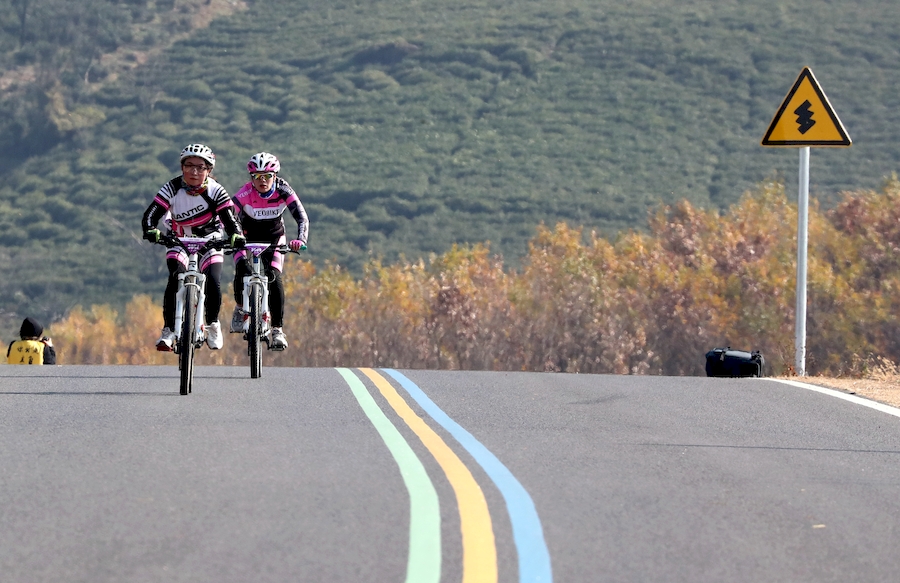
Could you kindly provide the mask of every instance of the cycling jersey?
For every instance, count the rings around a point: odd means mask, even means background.
[[[268,197],[259,193],[249,181],[234,195],[234,204],[237,209],[239,219],[248,242],[276,242],[286,232],[282,215],[287,209],[298,224],[297,239],[306,243],[308,235],[308,216],[298,196],[285,179],[276,177],[274,190]]]
[[[204,237],[224,230],[229,235],[240,233],[240,226],[234,214],[234,208],[229,194],[221,184],[211,178],[207,179],[206,187],[195,194],[190,194],[183,181],[182,176],[178,176],[166,183],[159,191],[143,215],[142,226],[144,232],[156,228],[161,219],[165,217],[168,228],[175,236],[187,236]],[[209,250],[200,259],[200,268],[203,272],[212,264],[223,262],[224,253],[220,250]],[[187,265],[187,253],[182,249],[176,247],[168,250],[166,255],[167,259],[173,259],[185,266]]]
[[[223,229],[230,235],[240,232],[240,227],[235,217],[231,199],[224,187],[212,178],[207,178],[207,187],[198,194],[189,194],[183,183],[182,177],[178,176],[166,183],[159,191],[153,201],[144,214],[142,224],[144,232],[156,227],[162,217],[168,213],[171,219],[170,226],[173,233],[178,236],[206,236]]]

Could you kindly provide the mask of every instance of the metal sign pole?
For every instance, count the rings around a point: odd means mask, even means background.
[[[810,69],[805,66],[776,113],[760,145],[771,147],[800,147],[800,157],[798,212],[796,304],[795,317],[795,373],[799,376],[806,376],[805,358],[806,354],[807,270],[809,179],[809,165],[810,147],[850,147],[852,142]]]
[[[807,298],[807,264],[808,230],[809,174],[809,168],[810,146],[800,148],[798,208],[797,268],[795,323],[795,368],[797,376],[806,376],[805,360],[806,352],[806,320]]]

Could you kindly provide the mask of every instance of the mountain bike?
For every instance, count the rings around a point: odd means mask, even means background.
[[[192,392],[194,357],[195,350],[205,342],[205,275],[199,270],[199,260],[207,251],[223,248],[229,244],[216,233],[209,237],[193,237],[165,235],[160,237],[159,243],[169,248],[179,247],[188,254],[188,263],[186,272],[178,274],[178,286],[176,294],[175,321],[174,332],[176,336],[174,351],[179,357],[180,383],[180,395],[186,395]]]
[[[280,350],[272,347],[269,336],[271,329],[271,318],[268,299],[269,295],[268,278],[265,272],[261,258],[264,252],[273,245],[266,243],[246,243],[244,247],[248,254],[247,260],[250,266],[250,273],[243,278],[243,304],[242,309],[244,314],[243,327],[244,338],[248,343],[248,353],[250,361],[251,378],[260,378],[262,373],[262,346],[264,342],[268,350]],[[284,253],[292,252],[288,246],[275,246],[273,250]]]

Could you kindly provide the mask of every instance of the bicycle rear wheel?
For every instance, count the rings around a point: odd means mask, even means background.
[[[248,351],[250,359],[251,378],[257,378],[261,377],[262,365],[261,342],[262,327],[261,298],[261,288],[259,284],[252,284],[250,287],[250,315],[248,337]]]
[[[185,289],[184,315],[180,340],[181,345],[179,357],[180,369],[180,395],[186,395],[192,392],[192,384],[195,342],[195,323],[198,298],[198,291],[196,287],[190,286]]]

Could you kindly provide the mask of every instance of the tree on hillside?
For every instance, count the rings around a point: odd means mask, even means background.
[[[11,0],[11,1],[19,20],[19,30],[18,39],[20,48],[24,46],[25,42],[26,32],[27,16],[28,12],[29,0]]]

